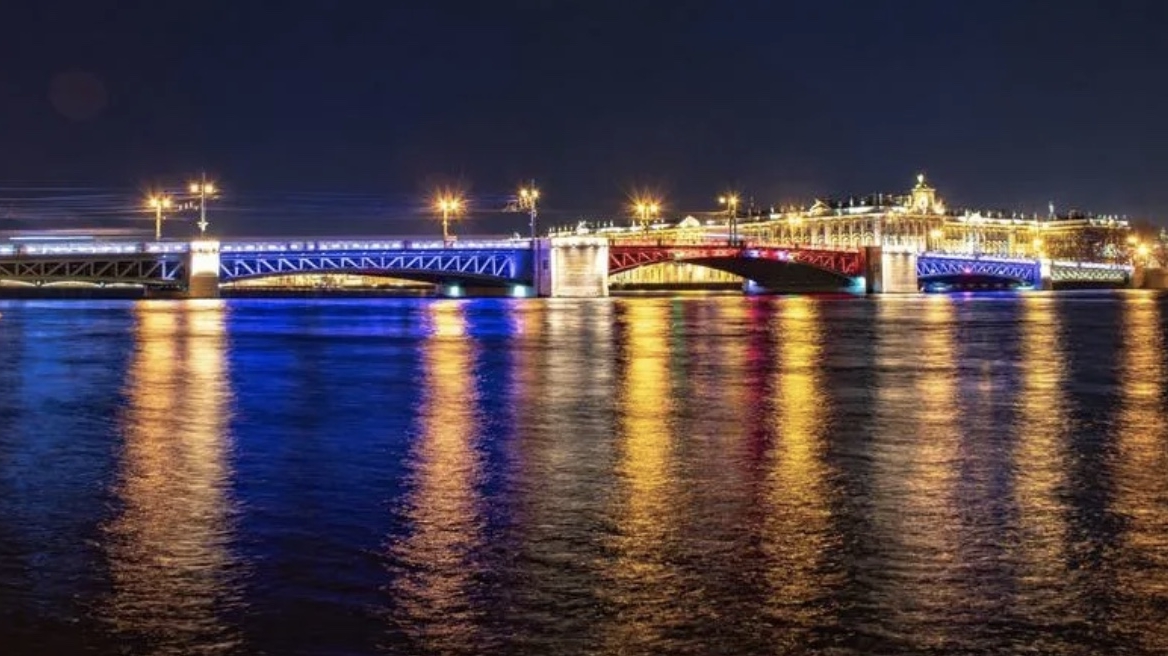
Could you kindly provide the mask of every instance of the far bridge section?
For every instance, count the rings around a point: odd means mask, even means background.
[[[148,243],[81,241],[57,241],[30,243],[0,243],[0,283],[32,286],[79,285],[102,286],[136,286],[158,289],[183,289],[187,287],[190,268],[191,246],[184,242],[156,242]]]

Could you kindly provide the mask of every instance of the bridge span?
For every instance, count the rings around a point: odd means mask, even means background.
[[[222,286],[251,280],[309,274],[349,274],[412,280],[435,284],[443,292],[472,287],[512,288],[524,296],[597,297],[609,294],[609,276],[645,267],[674,263],[687,263],[723,271],[742,278],[745,290],[799,288],[799,280],[814,286],[872,293],[916,292],[922,289],[944,289],[977,279],[1022,289],[1049,289],[1057,285],[1089,284],[1134,285],[1137,275],[1132,266],[891,249],[874,246],[852,248],[764,243],[732,243],[724,241],[611,240],[596,236],[581,235],[536,239],[468,239],[456,241],[367,237],[324,239],[270,239],[137,242],[107,241],[0,243],[0,284],[41,286],[80,284],[103,286],[136,286],[199,297],[216,296]]]

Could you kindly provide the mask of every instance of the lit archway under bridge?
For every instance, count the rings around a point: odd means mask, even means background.
[[[695,244],[673,245],[662,243],[637,244],[615,243],[609,246],[609,276],[665,263],[685,263],[717,270],[734,275],[756,288],[782,290],[835,290],[853,288],[864,269],[863,253],[857,251],[799,247],[711,245]]]

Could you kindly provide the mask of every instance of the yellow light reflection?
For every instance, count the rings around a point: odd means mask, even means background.
[[[619,387],[618,475],[621,483],[614,550],[616,556],[609,572],[611,580],[605,591],[621,610],[609,637],[611,651],[637,651],[653,646],[678,618],[665,615],[670,607],[659,604],[662,599],[676,600],[675,569],[667,559],[670,531],[670,498],[673,493],[670,419],[672,399],[669,386],[669,310],[666,304],[655,302],[630,302],[625,305],[627,321],[623,354],[624,366]]]
[[[1060,331],[1060,319],[1054,299],[1048,296],[1031,295],[1023,298],[1023,315],[1021,325],[1021,364],[1022,386],[1018,396],[1019,410],[1015,433],[1017,446],[1012,458],[1014,469],[1017,473],[1014,487],[1022,534],[1019,545],[1023,571],[1020,576],[1022,603],[1037,603],[1027,597],[1030,592],[1057,589],[1063,586],[1066,576],[1064,547],[1067,539],[1066,506],[1059,496],[1065,484],[1070,464],[1067,460],[1067,415],[1065,354]],[[1042,603],[1050,603],[1049,596],[1044,593]],[[1059,603],[1071,602],[1067,594]]]
[[[480,475],[481,465],[476,445],[479,425],[473,367],[473,342],[467,339],[463,304],[457,301],[437,301],[428,305],[432,330],[423,357],[424,401],[419,413],[421,425],[410,457],[414,467],[413,489],[404,512],[411,531],[404,540],[391,546],[395,557],[401,565],[394,580],[396,624],[417,643],[418,650],[444,652],[470,649],[474,644],[479,612],[470,599],[475,573],[472,556],[481,543],[481,501],[475,487]]]
[[[941,646],[949,639],[945,627],[918,627],[919,618],[950,611],[962,598],[954,583],[961,578],[956,527],[961,524],[954,491],[959,467],[958,449],[961,432],[956,409],[959,398],[954,300],[939,296],[926,299],[920,318],[913,316],[918,309],[899,302],[880,300],[877,324],[881,330],[877,344],[877,362],[881,377],[877,399],[877,437],[871,448],[873,463],[873,522],[881,552],[868,567],[878,584],[874,593],[887,609],[887,621],[901,627],[923,645]]]
[[[1165,401],[1165,379],[1168,374],[1165,365],[1165,339],[1160,307],[1154,295],[1133,294],[1125,299],[1123,310],[1121,370],[1122,401],[1116,436],[1118,454],[1115,472],[1115,492],[1114,511],[1125,518],[1121,554],[1125,562],[1116,568],[1120,578],[1117,596],[1122,601],[1117,614],[1118,630],[1133,636],[1148,653],[1168,653],[1168,636],[1156,614],[1147,612],[1150,603],[1163,603],[1168,597],[1168,551],[1165,547],[1165,538],[1168,534],[1168,514],[1164,510],[1168,495],[1168,421]]]
[[[815,603],[831,595],[829,591],[842,580],[839,574],[825,571],[824,564],[832,559],[831,551],[839,539],[832,522],[830,469],[825,460],[828,447],[824,428],[827,412],[822,366],[824,332],[816,302],[806,297],[793,297],[782,300],[778,328],[773,334],[779,364],[774,371],[775,408],[774,425],[775,444],[771,452],[762,547],[770,567],[766,577],[770,589],[769,612],[790,626],[784,634],[784,649],[796,650],[804,646],[812,629],[828,621],[824,616],[834,612],[830,603]]]
[[[230,398],[225,360],[226,345],[223,301],[177,303],[140,303],[135,306],[137,348],[131,366],[128,383],[129,408],[125,418],[125,441],[117,493],[123,512],[107,528],[108,557],[113,589],[109,602],[100,611],[123,638],[147,640],[160,653],[177,653],[192,644],[220,644],[228,651],[241,640],[219,617],[226,607],[238,602],[238,585],[231,575],[233,559],[229,549],[233,530],[227,426]]]

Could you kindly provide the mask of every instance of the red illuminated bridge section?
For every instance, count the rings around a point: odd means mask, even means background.
[[[732,268],[735,263],[756,262],[760,264],[768,262],[787,264],[799,264],[847,277],[863,275],[864,266],[863,253],[858,251],[823,249],[791,246],[746,244],[741,246],[715,245],[626,244],[615,243],[609,245],[609,273],[614,274],[644,266],[668,262],[684,262],[699,263],[720,268],[719,264]]]

